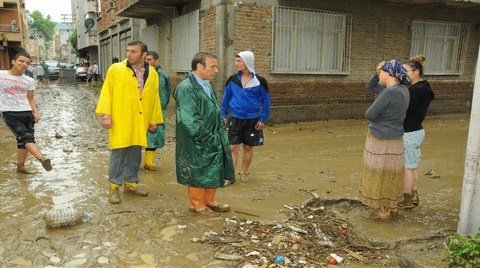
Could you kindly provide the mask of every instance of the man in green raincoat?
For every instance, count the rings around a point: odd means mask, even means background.
[[[217,97],[214,89],[210,82],[214,80],[218,69],[218,64],[215,56],[206,52],[200,52],[195,55],[192,61],[192,71],[186,75],[175,89],[173,96],[177,103],[176,114],[176,162],[177,182],[187,186],[190,203],[190,211],[207,216],[214,216],[219,212],[227,212],[231,208],[226,204],[220,204],[216,202],[215,196],[217,188],[223,187],[225,180],[235,180],[233,164],[226,128],[221,117]]]
[[[147,140],[148,144],[145,152],[144,169],[148,171],[155,171],[156,169],[154,165],[154,155],[157,148],[163,148],[165,145],[165,128],[166,112],[168,104],[170,100],[171,85],[169,76],[161,67],[158,63],[159,56],[157,52],[153,51],[148,51],[145,59],[149,64],[151,66],[155,68],[158,74],[159,78],[159,83],[158,88],[162,110],[163,117],[164,123],[158,126],[155,132],[147,131]]]

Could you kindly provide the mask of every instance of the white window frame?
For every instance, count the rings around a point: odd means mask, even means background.
[[[173,48],[172,65],[174,72],[187,72],[191,71],[191,61],[194,56],[199,50],[199,9],[181,16],[173,19],[172,22],[172,42]]]
[[[344,75],[350,73],[351,46],[352,18],[351,14],[312,9],[294,8],[290,7],[276,6],[273,10],[274,17],[272,25],[272,50],[273,52],[271,73],[314,74],[325,74]]]
[[[461,75],[464,70],[465,61],[470,29],[470,25],[466,23],[436,21],[414,20],[411,27],[412,37],[410,55],[412,57],[420,54],[425,56],[426,60],[424,64],[424,74],[429,75]]]

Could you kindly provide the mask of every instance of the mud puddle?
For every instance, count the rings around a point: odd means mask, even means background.
[[[0,129],[0,194],[3,200],[0,210],[0,266],[7,267],[231,267],[244,262],[222,260],[214,258],[215,252],[222,252],[221,244],[194,243],[191,239],[203,237],[206,232],[222,233],[230,228],[225,218],[269,224],[285,223],[291,216],[285,206],[297,208],[312,198],[313,191],[323,200],[348,199],[355,203],[362,162],[363,147],[368,124],[363,120],[328,121],[268,126],[265,146],[256,149],[250,173],[250,183],[238,183],[218,191],[218,201],[232,205],[232,211],[216,218],[203,218],[189,214],[186,188],[176,183],[174,166],[173,107],[169,108],[166,147],[157,151],[155,163],[160,170],[153,172],[140,171],[141,181],[149,186],[150,196],[145,198],[122,196],[122,205],[112,205],[107,202],[107,172],[108,166],[107,133],[101,129],[94,112],[98,88],[80,85],[62,86],[53,83],[48,87],[41,87],[37,91],[41,120],[36,127],[37,142],[43,153],[52,158],[54,171],[43,172],[40,164],[30,159],[29,166],[38,170],[36,175],[15,174],[16,149],[15,139],[2,123]],[[441,259],[447,256],[442,246],[445,236],[455,232],[458,219],[468,123],[468,115],[428,117],[424,125],[427,134],[422,150],[421,171],[434,170],[440,177],[434,179],[425,174],[420,181],[420,206],[409,212],[404,212],[392,223],[370,221],[367,209],[333,209],[363,244],[386,249],[386,255],[428,267],[441,267],[446,265]],[[63,208],[72,206],[90,213],[92,221],[65,229],[46,229],[43,215],[52,208]],[[308,256],[306,267],[322,267],[325,257],[321,256]],[[271,249],[268,261],[273,262],[270,256],[277,256],[281,253]],[[348,252],[336,251],[344,257],[350,259]]]

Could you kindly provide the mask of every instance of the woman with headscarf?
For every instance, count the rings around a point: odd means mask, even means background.
[[[389,219],[397,210],[397,201],[402,195],[404,170],[403,123],[409,102],[409,93],[406,85],[410,82],[405,69],[399,61],[395,60],[382,62],[377,66],[378,84],[386,88],[378,91],[378,95],[374,102],[368,109],[365,114],[366,119],[369,120],[369,130],[367,135],[364,153],[364,162],[359,191],[361,202],[366,205],[377,208],[373,214],[374,218]]]

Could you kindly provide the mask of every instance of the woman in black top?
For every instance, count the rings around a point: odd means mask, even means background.
[[[398,204],[399,208],[409,209],[416,205],[418,205],[419,201],[417,193],[419,177],[418,168],[421,154],[420,147],[425,136],[425,131],[423,128],[422,123],[426,115],[430,102],[435,96],[428,82],[422,78],[423,74],[423,63],[426,58],[420,54],[402,64],[407,71],[407,74],[411,81],[411,85],[409,88],[410,100],[405,119],[403,124],[404,128],[404,136],[403,136],[405,152],[405,161],[404,200]]]

